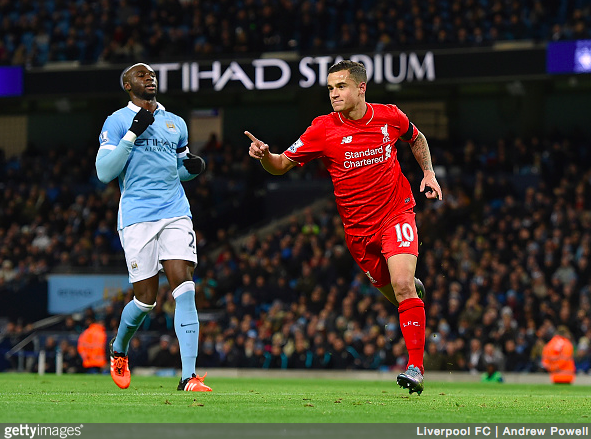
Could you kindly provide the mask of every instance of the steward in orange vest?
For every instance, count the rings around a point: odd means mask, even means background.
[[[553,338],[544,346],[542,354],[542,365],[550,374],[551,381],[554,383],[562,383],[569,384],[573,382],[575,377],[574,349],[570,337],[570,332],[566,326],[559,326]]]
[[[104,326],[100,323],[96,323],[92,322],[87,329],[82,332],[79,337],[77,348],[83,362],[83,367],[87,369],[92,368],[102,368],[107,364],[106,353],[107,334]]]

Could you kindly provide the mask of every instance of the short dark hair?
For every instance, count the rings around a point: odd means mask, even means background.
[[[137,63],[127,67],[127,68],[123,70],[120,76],[120,85],[123,90],[127,92],[127,91],[124,86],[125,82],[129,82],[129,79],[128,74],[131,69],[139,65],[143,65],[149,69],[149,70],[153,71],[152,67],[150,65],[143,63]]]
[[[329,74],[345,70],[349,71],[351,76],[358,84],[362,82],[367,82],[367,73],[365,68],[363,64],[349,60],[343,60],[331,66],[328,71]]]

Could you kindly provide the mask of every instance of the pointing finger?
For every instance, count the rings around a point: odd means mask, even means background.
[[[248,131],[245,131],[244,134],[249,137],[251,141],[258,144],[259,143],[261,143],[260,140],[259,140]]]

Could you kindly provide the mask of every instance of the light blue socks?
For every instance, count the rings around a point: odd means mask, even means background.
[[[174,322],[175,330],[179,343],[182,367],[182,380],[192,377],[196,369],[196,360],[198,352],[199,323],[195,300],[195,283],[192,281],[185,281],[176,288],[172,293],[176,303],[176,307],[174,317]]]
[[[115,341],[113,345],[113,349],[115,352],[127,354],[129,343],[131,339],[143,321],[146,315],[153,309],[156,304],[148,305],[141,302],[134,297],[124,308],[121,317],[120,323]]]

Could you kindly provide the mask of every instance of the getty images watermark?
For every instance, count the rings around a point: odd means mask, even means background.
[[[24,437],[31,439],[39,437],[58,437],[61,439],[65,439],[74,436],[80,436],[84,426],[82,423],[78,426],[42,426],[39,424],[35,425],[23,424],[19,424],[19,426],[8,426],[4,428],[4,438],[8,439]]]

